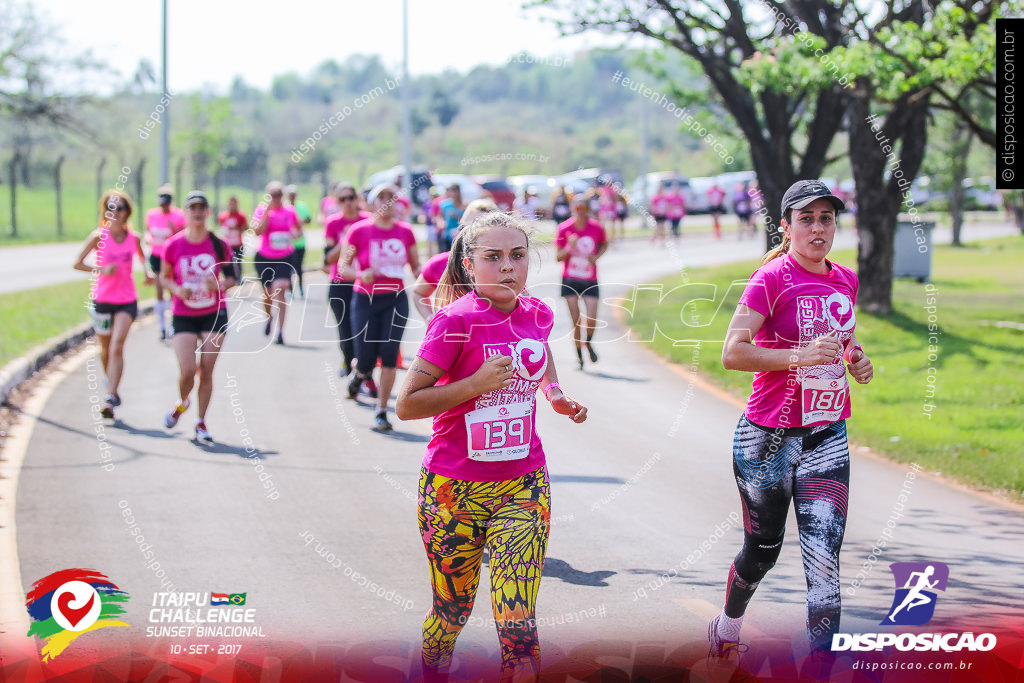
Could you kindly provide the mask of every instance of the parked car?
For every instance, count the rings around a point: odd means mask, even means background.
[[[551,196],[557,185],[555,179],[545,175],[521,175],[519,176],[509,176],[507,180],[514,190],[517,197],[522,197],[525,190],[531,190],[536,194],[538,201],[537,214],[539,218],[547,218],[550,211],[550,205]]]
[[[690,192],[687,196],[687,212],[691,214],[705,214],[710,212],[710,202],[708,196],[708,192],[718,181],[717,177],[698,177],[689,179],[689,188]],[[728,196],[728,189],[723,185],[722,188]]]
[[[493,199],[501,211],[510,211],[516,198],[515,190],[504,178],[495,176],[479,176],[474,179]]]
[[[757,179],[755,171],[743,171],[741,172],[730,172],[721,174],[715,177],[721,188],[726,192],[725,201],[726,209],[735,214],[735,189],[737,184],[743,184],[747,185]],[[834,181],[829,187],[835,189]]]

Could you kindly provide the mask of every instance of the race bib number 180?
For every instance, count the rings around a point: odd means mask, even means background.
[[[514,460],[526,458],[529,454],[532,437],[532,420],[533,404],[530,400],[510,404],[481,408],[470,412],[465,415],[468,445],[468,457],[472,460],[491,462]]]
[[[803,425],[807,425],[824,421],[833,422],[839,420],[845,406],[848,392],[848,383],[845,375],[841,378],[836,379],[826,378],[805,378],[801,381]]]

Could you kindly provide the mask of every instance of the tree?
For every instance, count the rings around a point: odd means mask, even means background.
[[[563,31],[629,31],[645,35],[696,60],[747,141],[769,213],[768,241],[778,220],[782,193],[795,179],[818,177],[831,160],[829,148],[844,119],[849,132],[849,156],[856,185],[859,233],[858,270],[861,281],[858,306],[881,314],[891,310],[894,229],[906,189],[919,171],[926,145],[927,119],[932,102],[958,112],[973,126],[981,125],[958,99],[957,93],[983,83],[994,62],[986,57],[994,48],[986,40],[996,1],[972,2],[966,7],[955,1],[889,0],[868,13],[853,0],[790,2],[764,1],[755,5],[743,5],[737,0],[708,0],[676,6],[669,0],[578,1],[569,8],[560,0],[538,0],[537,4],[562,5],[574,18],[562,23]]]
[[[460,107],[444,90],[439,87],[434,90],[430,100],[429,111],[436,117],[441,128],[440,147],[442,152],[444,145],[444,136],[445,130],[459,113]]]
[[[0,0],[0,16],[4,17],[4,30],[0,32],[0,115],[11,120],[9,144],[13,147],[24,185],[29,185],[32,153],[40,132],[46,129],[76,133],[91,138],[91,132],[78,117],[77,110],[91,99],[86,96],[63,93],[55,83],[57,74],[66,82],[85,81],[88,75],[106,69],[88,53],[72,56],[57,56],[68,54],[56,28],[37,15],[32,6],[11,0]]]

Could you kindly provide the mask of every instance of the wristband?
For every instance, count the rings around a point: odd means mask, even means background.
[[[562,389],[558,383],[551,383],[545,387],[544,392],[545,399],[550,401],[549,394],[552,389],[555,388]]]
[[[858,349],[859,349],[863,352],[863,347],[859,344],[858,344],[853,347],[849,349],[849,351],[847,355],[847,358],[851,357],[853,352]]]

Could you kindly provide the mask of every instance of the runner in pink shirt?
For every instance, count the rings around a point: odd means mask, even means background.
[[[667,216],[670,222],[671,231],[674,238],[680,237],[681,233],[681,223],[686,213],[686,201],[680,187],[679,183],[673,183],[671,190],[666,198],[667,206]]]
[[[423,624],[422,671],[425,681],[446,675],[459,633],[468,620],[480,579],[484,548],[488,551],[492,601],[502,658],[502,680],[521,680],[538,675],[540,650],[535,621],[536,600],[550,527],[550,487],[544,450],[536,430],[536,397],[539,390],[555,411],[580,424],[586,419],[587,408],[562,393],[547,342],[553,323],[553,311],[540,300],[523,294],[528,274],[530,242],[525,222],[496,211],[473,221],[457,235],[439,292],[442,306],[430,322],[424,340],[400,390],[397,405],[398,417],[405,420],[433,417],[433,433],[424,458],[419,487],[419,526],[431,570],[434,599]]]
[[[161,259],[164,245],[169,238],[184,228],[186,221],[184,213],[181,209],[173,206],[172,187],[166,184],[157,189],[159,206],[148,211],[145,218],[146,240],[150,250],[150,266],[152,271],[157,274],[161,272]],[[163,294],[163,287],[160,279],[156,278],[156,295],[155,312],[162,340],[168,337],[165,320],[166,303]]]
[[[218,217],[218,222],[223,232],[225,240],[232,251],[232,260],[236,282],[240,283],[242,278],[243,242],[243,235],[247,228],[247,217],[239,210],[237,197],[231,196],[228,201],[228,209],[220,213]]]
[[[655,230],[653,235],[651,241],[655,243],[664,243],[665,239],[665,223],[668,212],[668,198],[667,189],[665,183],[659,183],[656,193],[650,198],[650,210],[655,222]]]
[[[100,415],[107,419],[114,419],[114,408],[121,404],[118,388],[124,369],[124,346],[130,328],[138,314],[138,297],[132,273],[133,260],[136,256],[145,269],[146,261],[138,234],[132,230],[129,221],[132,211],[132,203],[128,195],[121,191],[110,190],[102,198],[99,205],[102,216],[100,227],[87,239],[73,267],[77,270],[94,273],[91,310],[96,334],[100,342],[101,363],[107,380],[107,393]],[[92,251],[96,252],[94,266],[86,265],[85,260]],[[146,267],[146,285],[154,284],[153,273]]]
[[[720,218],[726,211],[724,204],[725,190],[716,182],[707,192],[707,196],[709,201],[709,210],[712,216],[714,235],[716,239],[721,239],[721,233]]]
[[[264,334],[269,336],[273,328],[273,309],[278,311],[278,325],[277,344],[284,345],[283,333],[287,309],[286,295],[291,289],[292,276],[296,272],[291,256],[294,249],[293,240],[302,234],[302,223],[293,206],[283,204],[284,186],[281,182],[273,181],[266,186],[269,203],[260,203],[253,213],[254,233],[262,238],[254,263],[264,289],[264,308],[267,318]]]
[[[206,222],[210,213],[208,201],[204,193],[192,190],[185,199],[188,221],[187,228],[167,242],[161,274],[165,287],[173,294],[174,348],[180,371],[178,382],[179,401],[164,419],[165,428],[173,428],[190,404],[190,395],[198,376],[198,417],[195,427],[195,440],[202,442],[213,442],[205,421],[213,390],[213,371],[224,341],[228,323],[228,312],[224,292],[236,284],[228,246],[207,229]]]
[[[373,217],[350,228],[344,257],[338,272],[355,281],[352,305],[355,335],[356,369],[349,383],[349,397],[355,399],[362,384],[369,378],[379,358],[381,369],[374,431],[391,432],[392,426],[387,418],[388,404],[395,380],[401,341],[409,315],[409,305],[403,278],[407,265],[416,278],[420,273],[420,262],[415,237],[410,226],[395,219],[394,209],[398,195],[397,188],[383,183],[372,189],[367,199],[373,208]]]
[[[760,582],[779,557],[791,500],[795,507],[807,592],[807,635],[818,652],[827,652],[834,633],[840,630],[839,554],[846,526],[850,462],[845,419],[851,415],[847,371],[862,385],[873,379],[873,365],[857,342],[855,306],[858,282],[853,270],[827,260],[836,230],[836,216],[845,206],[818,180],[797,181],[785,194],[782,203],[784,242],[766,255],[745,288],[726,334],[722,357],[725,368],[754,373],[753,391],[737,427],[733,444],[733,470],[740,494],[744,519],[744,543],[729,572],[723,612],[710,623],[711,655],[733,659],[738,656],[740,627],[748,604]]]
[[[573,202],[573,217],[558,226],[555,242],[558,261],[563,262],[561,295],[566,299],[573,324],[575,345],[579,370],[584,369],[583,347],[585,343],[591,362],[597,362],[598,357],[592,346],[592,342],[596,327],[599,298],[599,289],[596,263],[609,247],[605,232],[599,223],[589,218],[589,208],[586,198],[577,195]],[[586,316],[581,321],[580,298],[586,307]]]
[[[325,251],[324,264],[329,267],[329,281],[328,298],[332,313],[336,319],[343,362],[338,376],[349,376],[354,369],[355,351],[351,307],[354,282],[346,278],[339,271],[338,262],[346,244],[345,238],[351,226],[371,218],[372,214],[359,210],[359,197],[352,183],[340,182],[335,186],[335,200],[341,210],[329,216],[325,225]],[[372,397],[376,395],[376,386],[368,385],[368,390]]]

